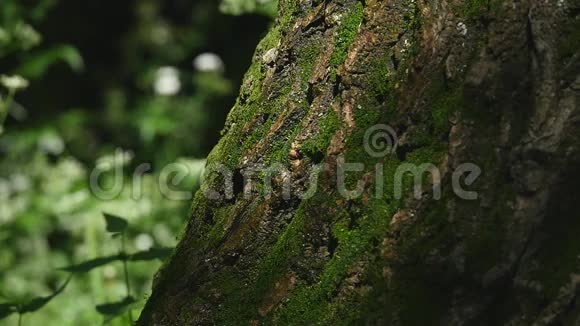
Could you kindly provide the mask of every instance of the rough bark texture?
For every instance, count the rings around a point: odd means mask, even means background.
[[[580,186],[580,113],[576,101],[579,94],[580,3],[576,0],[304,0],[298,1],[280,0],[278,21],[259,45],[237,101],[227,121],[223,138],[209,157],[209,164],[221,163],[234,170],[234,199],[210,200],[203,190],[196,194],[190,222],[173,257],[157,275],[152,294],[139,320],[140,325],[265,324],[501,325],[576,325],[580,323]],[[257,193],[262,190],[256,181],[253,196],[243,196],[240,174],[254,164],[282,163],[291,173],[274,179],[274,191],[290,177],[293,194],[306,189],[313,164],[328,163],[327,169],[320,174],[318,191],[313,198],[285,200],[279,190],[267,199]],[[398,200],[391,194],[395,168],[402,163],[430,163],[436,164],[442,172],[442,199],[436,201],[428,191],[415,200],[409,182],[405,182],[406,197]],[[365,131],[375,124],[389,124],[399,135],[397,152],[379,159],[368,156],[363,146]],[[465,161],[480,165],[484,174],[468,189],[480,192],[477,200],[462,200],[453,194],[451,173]],[[354,189],[359,179],[364,181],[365,194],[348,200],[337,191],[335,167],[341,154],[347,162],[364,162],[366,171],[348,174],[347,187]],[[375,163],[384,164],[385,196],[375,198]],[[223,189],[223,175],[214,171],[205,180],[203,189]]]

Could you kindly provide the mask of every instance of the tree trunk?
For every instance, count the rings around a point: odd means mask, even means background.
[[[194,200],[191,219],[174,255],[156,276],[152,294],[139,320],[140,325],[263,324],[502,325],[578,325],[580,321],[580,239],[580,113],[576,101],[579,94],[580,1],[576,0],[280,0],[278,21],[259,44],[236,103],[227,120],[222,139],[209,157],[207,178]],[[306,192],[316,184],[316,192]]]

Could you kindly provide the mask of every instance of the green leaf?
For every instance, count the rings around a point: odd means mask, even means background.
[[[37,5],[31,9],[30,15],[35,21],[40,22],[53,7],[58,4],[57,0],[39,0],[41,1],[37,1]]]
[[[17,312],[17,305],[12,303],[3,303],[1,304],[0,305],[0,320],[4,319]]]
[[[75,273],[85,273],[97,268],[115,261],[122,260],[123,256],[119,254],[111,256],[103,257],[99,257],[82,263],[61,268],[60,269],[68,272]]]
[[[78,50],[72,46],[68,45],[57,45],[47,49],[41,50],[27,57],[22,65],[17,68],[16,72],[19,74],[31,79],[37,79],[43,76],[50,67],[60,62],[64,62],[75,72],[81,72],[84,68],[84,64],[83,59]]]
[[[106,221],[106,229],[108,232],[115,233],[123,233],[126,229],[128,226],[128,222],[124,219],[120,217],[105,213],[103,213],[104,217]]]
[[[159,260],[163,260],[169,256],[170,256],[173,251],[173,248],[151,248],[150,250],[138,252],[134,254],[128,256],[128,261],[144,261]]]
[[[262,1],[254,0],[221,0],[219,8],[222,13],[237,16],[245,14],[249,14],[254,13],[263,15],[267,16],[271,18],[275,18],[277,14],[278,0],[260,0]]]
[[[123,313],[129,309],[131,305],[138,301],[134,298],[129,296],[118,302],[102,304],[96,306],[96,311],[102,315],[109,316],[117,316]]]
[[[223,96],[227,95],[231,93],[233,88],[231,82],[227,79],[223,77],[220,73],[212,72],[206,72],[202,73],[197,73],[194,77],[194,83],[197,88],[202,90],[205,92]]]
[[[70,277],[63,283],[64,284],[49,296],[35,298],[31,300],[31,301],[20,308],[19,311],[21,314],[34,312],[40,309],[50,302],[54,298],[61,293],[62,293],[68,284],[72,277],[68,276]]]

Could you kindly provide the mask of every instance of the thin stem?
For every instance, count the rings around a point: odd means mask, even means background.
[[[6,120],[9,113],[10,107],[11,107],[15,92],[14,91],[10,91],[6,97],[5,99],[1,97],[0,98],[0,134],[4,133],[3,132],[3,127],[5,120]]]
[[[2,97],[0,95],[0,133],[1,133],[4,122],[6,119],[6,118],[8,111],[8,107],[7,98],[6,100]]]
[[[98,228],[95,219],[90,219],[85,229],[83,242],[87,244],[87,256],[96,256],[102,254],[97,232]],[[102,273],[88,273],[89,280],[90,284],[91,294],[99,301],[105,301],[109,299],[106,294],[103,275]]]
[[[127,260],[127,256],[125,242],[125,236],[124,232],[121,236],[122,255],[123,259],[123,264],[125,281],[127,292],[127,297],[131,297],[131,289],[130,284],[128,267]],[[129,308],[128,313],[129,320],[131,324],[132,326],[134,322],[133,319],[132,312]]]
[[[123,265],[124,269],[125,281],[127,289],[127,296],[131,296],[131,290],[130,286],[128,269],[126,255],[125,236],[126,235],[122,234],[121,239],[122,245]]]
[[[19,313],[18,322],[18,326],[21,326],[22,324],[22,315],[23,317],[22,313]]]

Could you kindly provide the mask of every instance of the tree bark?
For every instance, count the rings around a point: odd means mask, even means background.
[[[577,297],[580,281],[580,115],[576,101],[579,94],[580,1],[576,0],[280,0],[278,20],[259,45],[223,132],[223,138],[208,158],[208,173],[201,190],[195,196],[190,221],[172,258],[157,274],[152,294],[139,320],[139,325],[262,324],[504,325],[579,325],[580,301]],[[401,173],[401,166],[437,168],[417,195],[412,175]],[[316,180],[317,190],[313,196],[299,196]],[[350,192],[342,191],[341,175],[346,166],[360,171],[347,171],[344,185]],[[374,130],[388,133],[382,141],[372,135]],[[404,196],[397,196],[399,176]],[[273,167],[277,173],[264,172],[263,167]],[[267,187],[268,176],[272,176],[272,187]]]

